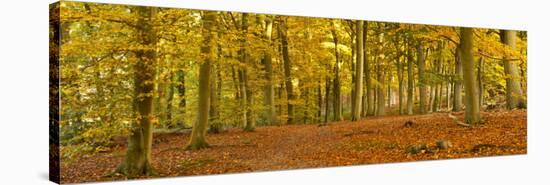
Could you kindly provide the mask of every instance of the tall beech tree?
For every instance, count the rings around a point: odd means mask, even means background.
[[[356,60],[355,91],[354,98],[355,96],[354,106],[354,111],[352,115],[352,121],[356,121],[360,119],[361,118],[363,91],[363,61],[363,53],[364,55],[363,48],[363,35],[363,21],[357,21],[356,26],[356,45],[357,49],[356,53],[357,55]]]
[[[479,91],[476,77],[475,72],[475,67],[473,51],[474,39],[473,41],[474,28],[460,28],[460,58],[463,63],[464,86],[465,88],[465,103],[466,107],[465,116],[465,122],[471,124],[477,124],[481,123],[481,119],[479,101]]]
[[[135,51],[136,58],[140,59],[134,66],[134,98],[133,109],[138,116],[128,138],[128,146],[125,158],[115,172],[123,174],[131,178],[146,175],[151,175],[154,173],[151,164],[151,156],[153,133],[153,122],[154,118],[153,111],[153,98],[155,71],[156,50],[157,36],[153,27],[151,20],[155,15],[157,9],[149,7],[136,7],[136,11],[138,15],[138,23],[139,27],[136,31],[139,39],[138,42],[146,48]]]
[[[294,98],[295,98],[293,85],[292,83],[291,68],[291,63],[289,51],[287,32],[287,28],[284,19],[279,19],[278,31],[281,42],[283,60],[285,85],[287,94],[287,111],[288,113],[287,124],[291,124],[294,123]]]
[[[428,94],[427,83],[425,75],[426,65],[425,57],[426,52],[424,51],[425,49],[422,43],[422,41],[418,41],[416,45],[417,55],[418,80],[419,94],[419,110],[420,114],[426,114],[428,111]]]
[[[211,66],[215,59],[214,43],[216,38],[214,33],[216,26],[217,12],[213,11],[204,11],[202,17],[202,29],[203,39],[200,51],[204,58],[199,69],[199,80],[198,115],[197,121],[194,123],[190,139],[186,149],[192,150],[210,147],[206,140],[206,132],[208,127],[209,121],[210,95],[210,90]]]
[[[386,85],[385,78],[387,66],[386,65],[385,55],[384,55],[382,50],[383,48],[383,43],[385,39],[384,37],[384,33],[380,32],[384,26],[382,24],[378,24],[379,33],[378,34],[378,39],[377,54],[375,58],[376,69],[377,81],[378,82],[376,86],[377,91],[376,96],[377,97],[376,116],[381,116],[386,115],[386,100],[385,102],[386,96],[386,90],[385,92]]]
[[[264,103],[266,107],[265,113],[264,115],[264,119],[267,125],[270,125],[274,123],[276,119],[275,106],[275,102],[274,79],[274,75],[271,52],[265,50],[263,54],[262,62],[265,67],[265,73],[266,71],[265,77],[267,81],[264,91]],[[267,46],[273,47],[272,43],[272,39],[273,25],[274,16],[266,15],[267,16],[262,16],[263,20],[263,28],[264,30],[263,37],[269,45]]]
[[[414,55],[413,48],[410,43],[408,44],[407,45],[407,114],[409,115],[413,115],[414,98],[413,94],[414,90],[414,85],[413,87],[414,79],[413,68],[414,58],[413,53]]]
[[[244,67],[240,70],[241,94],[242,107],[244,112],[244,116],[243,120],[244,124],[244,131],[255,131],[255,120],[252,111],[251,107],[254,101],[249,81],[249,74],[248,69],[246,64],[249,62],[249,56],[247,48],[248,48],[248,30],[249,25],[248,21],[249,15],[248,13],[242,13],[240,30],[241,28],[241,47],[239,51],[240,59]]]
[[[333,109],[334,121],[342,121],[343,118],[342,115],[341,90],[340,78],[341,60],[341,59],[338,47],[339,47],[339,41],[334,22],[332,22],[332,27],[331,31],[333,39],[334,45],[334,54],[336,63],[334,66],[334,70],[335,72],[333,82]]]
[[[516,108],[526,108],[526,101],[523,95],[520,83],[520,77],[518,68],[517,63],[518,60],[511,57],[505,54],[503,60],[504,67],[504,71],[506,75],[506,100],[507,108],[511,109]],[[507,46],[511,50],[516,50],[516,31],[510,30],[500,30],[500,34],[501,42]]]
[[[452,111],[456,112],[462,110],[462,96],[463,76],[463,64],[460,55],[460,46],[458,46],[455,52],[455,73],[453,78],[454,80],[454,86],[453,92],[454,90],[453,97],[453,107]]]

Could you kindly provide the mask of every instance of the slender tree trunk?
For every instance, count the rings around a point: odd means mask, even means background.
[[[444,109],[443,107],[444,95],[444,91],[447,86],[447,84],[443,81],[442,81],[438,84],[439,86],[439,98],[437,104],[438,102],[438,110]],[[444,65],[441,69],[441,73],[443,77],[447,75],[447,74],[445,66]],[[445,98],[446,100],[446,95]]]
[[[384,75],[387,76],[387,84],[386,82],[387,88],[387,107],[390,108],[391,108],[392,102],[392,97],[393,99],[391,85],[392,81],[391,70],[390,66],[387,66],[386,70],[385,70],[388,75]]]
[[[136,58],[141,60],[135,64],[134,83],[134,97],[133,108],[139,119],[132,129],[128,138],[128,144],[126,156],[123,161],[117,169],[115,173],[121,173],[130,178],[133,178],[144,175],[153,175],[153,170],[150,163],[151,159],[151,155],[153,123],[154,116],[153,101],[153,96],[148,96],[154,92],[155,83],[145,83],[149,81],[154,81],[155,75],[155,71],[156,49],[149,49],[147,50],[139,50],[135,52]],[[150,21],[155,16],[155,9],[148,7],[137,7],[138,17],[138,25],[140,25],[138,32],[139,43],[148,46],[156,46],[156,35]]]
[[[245,75],[246,77],[245,71],[244,69],[240,69],[238,70],[239,90],[239,100],[241,111],[241,125],[245,128],[247,127],[248,123],[247,121],[249,120],[247,116],[248,115],[247,112],[248,111],[247,104],[247,97],[245,81]],[[247,57],[241,57],[241,60],[245,59]]]
[[[462,60],[460,56],[460,46],[458,46],[455,53],[455,70],[454,81],[453,108],[453,112],[456,112],[462,110],[462,93],[463,77],[463,73]]]
[[[178,109],[182,110],[182,112],[181,114],[185,115],[186,107],[186,97],[185,93],[186,89],[185,84],[185,73],[183,70],[179,70],[177,74],[178,78],[178,82],[177,86],[178,94],[180,98],[180,100],[178,104]],[[177,126],[180,127],[184,127],[185,125],[185,120],[181,120],[183,121],[178,121]]]
[[[254,131],[255,129],[256,122],[254,114],[252,107],[253,104],[254,106],[254,97],[252,93],[252,90],[249,84],[249,76],[247,70],[244,74],[245,79],[246,93],[246,102],[247,100],[246,107],[246,112],[247,124],[244,130],[247,131]]]
[[[374,103],[375,102],[374,97],[375,93],[373,93],[374,91],[372,84],[372,78],[370,74],[371,72],[369,68],[367,68],[367,74],[366,83],[367,103],[367,115],[374,115],[374,108],[375,110]],[[369,66],[369,64],[368,59],[365,66]]]
[[[451,110],[451,94],[452,84],[448,83],[446,83],[446,109],[447,111]],[[450,74],[450,70],[446,73],[449,74]]]
[[[283,114],[283,107],[282,103],[279,103],[277,109],[278,109],[277,120],[278,125],[281,125],[282,123],[281,118]],[[280,101],[282,99],[282,95],[284,86],[284,84],[282,81],[280,85],[279,83],[279,87],[277,93],[277,97]]]
[[[243,117],[244,127],[244,131],[254,131],[255,127],[255,120],[253,119],[251,106],[253,103],[253,99],[252,92],[249,85],[247,64],[248,62],[248,53],[247,49],[248,45],[247,39],[248,31],[248,19],[249,13],[242,13],[241,32],[242,30],[240,54],[241,60],[245,67],[241,71],[240,76],[241,74],[241,99],[244,111]]]
[[[282,19],[278,27],[278,31],[282,46],[283,64],[284,69],[285,83],[287,94],[287,107],[288,115],[287,124],[292,124],[294,121],[294,105],[293,107],[294,101],[294,96],[292,80],[291,73],[291,63],[289,55],[288,45],[287,30],[285,22]]]
[[[357,47],[356,56],[357,54],[356,61],[356,70],[355,74],[356,78],[355,83],[355,95],[354,93],[355,98],[354,107],[354,111],[352,117],[352,121],[355,121],[360,120],[361,116],[363,91],[363,66],[364,68],[363,63],[364,62],[363,55],[364,54],[363,49],[363,40],[363,21],[357,21],[356,30],[356,43]]]
[[[161,59],[156,59],[155,62],[156,69],[155,76],[155,81],[158,83],[155,83],[154,90],[155,94],[153,98],[154,98],[154,107],[156,107],[155,112],[158,116],[159,121],[160,123],[164,123],[166,117],[165,116],[165,110],[162,109],[165,107],[163,107],[165,95],[165,85],[164,81],[166,80],[163,76],[162,78],[164,72],[163,71],[161,66],[160,65],[160,60],[162,60],[162,56]]]
[[[374,115],[374,96],[372,84],[371,72],[370,63],[368,58],[366,54],[364,58],[365,60],[365,68],[366,84],[367,104],[367,115]],[[368,35],[366,31],[365,34],[366,37]],[[365,51],[366,53],[366,48]]]
[[[508,109],[521,108],[526,108],[526,101],[524,97],[523,98],[523,93],[521,88],[520,79],[518,68],[518,66],[509,56],[505,56],[503,60],[504,65],[504,69],[506,76],[506,93],[507,107]],[[516,49],[515,39],[516,37],[516,31],[510,30],[501,30],[500,32],[501,42],[506,45],[512,50]]]
[[[219,133],[221,130],[221,124],[219,121],[218,100],[217,94],[218,90],[218,84],[217,80],[218,76],[218,70],[216,65],[211,65],[211,72],[210,93],[210,100],[209,121],[209,128],[208,132],[211,133]]]
[[[420,41],[417,45],[417,54],[418,72],[419,84],[418,82],[419,90],[420,100],[419,106],[420,114],[426,114],[427,112],[427,108],[428,104],[427,100],[427,93],[426,80],[424,75],[425,71],[425,56],[424,49],[421,42]]]
[[[234,66],[231,66],[231,70],[233,85],[234,83],[235,93],[235,98],[240,104],[240,96],[241,92],[240,87],[240,74],[237,73]]]
[[[473,53],[473,28],[461,28],[460,33],[460,55],[463,62],[463,69],[465,92],[466,107],[465,116],[465,122],[471,124],[477,124],[481,122],[481,119],[479,107],[479,92],[475,76],[474,60]]]
[[[323,104],[322,93],[322,89],[321,85],[322,83],[322,79],[319,79],[318,85],[317,88],[317,109],[316,122],[320,123],[323,120],[321,120]]]
[[[173,125],[172,118],[173,118],[172,113],[173,100],[174,92],[174,84],[173,86],[174,76],[173,74],[170,70],[168,77],[168,79],[170,79],[169,83],[167,85],[168,91],[167,95],[166,112],[166,123],[171,126]]]
[[[350,112],[351,118],[352,120],[355,112],[356,92],[355,84],[356,86],[356,69],[357,63],[356,65],[357,53],[357,44],[353,41],[356,40],[355,32],[354,28],[355,28],[352,23],[351,30],[354,30],[354,31],[351,31],[350,38],[351,54],[350,60],[349,65],[350,63],[350,67],[351,77],[352,75],[350,86],[351,92],[349,96],[351,100],[350,103]]]
[[[480,57],[479,60],[478,66],[477,73],[479,93],[479,102],[480,110],[483,110],[483,103],[484,99],[483,96],[484,92],[483,81],[483,75],[484,71],[483,69],[484,65],[484,61],[482,57]]]
[[[408,45],[407,62],[407,79],[408,77],[407,84],[407,114],[412,116],[413,112],[414,98],[413,93],[414,89],[413,84],[414,79],[413,68],[413,60],[414,60],[413,56],[412,47],[411,48],[409,43]]]
[[[213,11],[205,11],[202,20],[203,24],[202,29],[203,40],[201,48],[201,54],[205,56],[204,60],[199,69],[199,87],[198,114],[198,118],[193,127],[189,143],[186,148],[190,150],[205,148],[209,146],[207,142],[205,137],[209,122],[210,94],[211,63],[214,62],[214,48],[213,50],[214,42],[216,41],[214,33],[215,29],[217,12]]]
[[[325,112],[324,123],[328,123],[328,117],[330,112],[329,108],[330,92],[331,81],[328,75],[325,79]],[[330,70],[330,65],[329,68]]]
[[[342,112],[341,101],[340,80],[340,62],[338,48],[338,37],[335,30],[333,28],[332,33],[333,37],[335,46],[335,55],[336,59],[335,72],[335,76],[333,82],[334,89],[333,90],[334,97],[333,101],[334,121],[342,121]]]
[[[377,58],[375,62],[376,64],[377,79],[378,83],[376,87],[377,87],[377,94],[376,92],[377,101],[376,114],[377,116],[381,116],[385,115],[385,88],[385,76],[384,68],[382,62],[381,63],[382,58]]]
[[[365,89],[363,100],[363,117],[364,115],[366,117],[369,113],[369,105],[372,100],[370,90],[370,73],[369,69],[368,52],[367,48],[368,44],[367,45],[368,37],[368,22],[364,20],[363,29],[363,63],[364,75]]]
[[[273,124],[275,120],[275,110],[274,101],[275,103],[274,94],[274,88],[273,73],[272,58],[270,52],[264,52],[263,63],[265,67],[266,73],[265,77],[267,81],[264,92],[264,103],[266,107],[264,118],[267,125]],[[267,16],[265,22],[265,27],[264,36],[268,43],[269,41],[269,46],[271,46],[273,20],[273,16]]]
[[[403,72],[403,64],[400,60],[400,56],[397,60],[397,68],[398,86],[398,104],[399,114],[402,115],[404,114],[404,105],[403,107],[404,101],[404,97]]]
[[[439,110],[440,97],[441,91],[441,87],[440,82],[437,82],[433,85],[435,93],[434,95],[432,107],[432,112],[438,112]],[[442,68],[443,59],[442,50],[443,45],[440,42],[439,47],[439,51],[438,58],[436,63],[435,70],[434,70],[437,74],[441,74]]]

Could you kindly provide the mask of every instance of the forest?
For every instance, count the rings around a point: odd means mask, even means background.
[[[58,71],[50,69],[50,79],[58,74],[59,99],[59,130],[61,182],[66,183],[278,170],[503,155],[527,153],[527,31],[445,26],[233,12],[102,4],[64,1],[50,6],[50,65],[58,66]]]

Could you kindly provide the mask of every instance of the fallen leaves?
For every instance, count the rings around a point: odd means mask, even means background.
[[[458,158],[521,154],[527,154],[527,123],[526,110],[512,110],[510,111],[489,112],[481,113],[486,123],[480,126],[464,127],[455,124],[446,113],[437,113],[426,115],[372,117],[356,122],[339,122],[320,127],[316,125],[291,125],[267,127],[258,127],[255,132],[245,132],[240,129],[231,129],[227,132],[216,134],[209,134],[207,138],[212,147],[196,151],[182,150],[189,138],[189,133],[156,134],[154,138],[152,164],[159,176],[166,177],[247,172],[353,165]],[[124,158],[125,144],[123,139],[111,148],[109,152],[76,156],[73,161],[63,157],[61,164],[61,183],[87,182],[113,180],[124,180],[126,177],[103,177],[113,171]],[[408,122],[413,123],[406,127]]]

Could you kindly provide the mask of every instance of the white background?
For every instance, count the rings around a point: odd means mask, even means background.
[[[362,166],[222,175],[157,179],[153,180],[118,182],[114,184],[276,184],[437,184],[550,184],[548,177],[550,156],[548,108],[550,47],[546,44],[550,43],[549,15],[550,5],[543,0],[525,0],[521,1],[463,0],[448,1],[438,0],[376,0],[368,2],[364,0],[177,0],[158,0],[154,1],[138,0],[91,0],[95,2],[106,2],[206,9],[242,11],[342,18],[355,18],[369,20],[502,28],[528,30],[528,155],[421,162],[402,163]],[[48,170],[48,5],[53,0],[7,0],[0,7],[0,129],[0,184],[54,184],[47,181]]]

